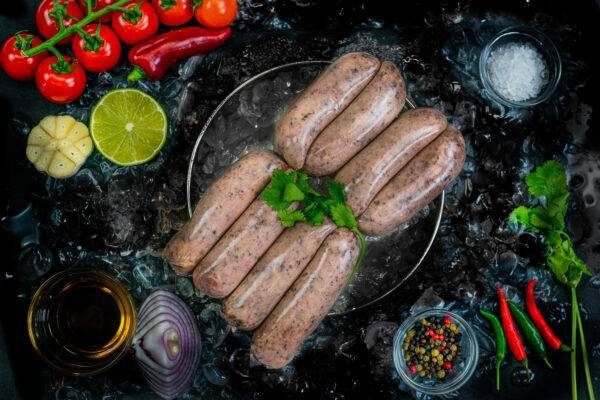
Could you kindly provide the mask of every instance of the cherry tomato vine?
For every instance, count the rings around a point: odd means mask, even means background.
[[[58,0],[53,0],[54,8],[50,13],[54,18],[59,29],[57,33],[53,36],[37,46],[25,51],[25,56],[30,57],[35,55],[44,51],[49,51],[56,55],[59,61],[65,58],[57,55],[58,51],[55,46],[75,32],[81,35],[86,32],[82,29],[90,23],[113,11],[124,11],[128,10],[122,7],[136,0],[119,0],[114,3],[96,11],[93,10],[92,0],[86,0],[88,12],[86,16],[70,26],[65,26],[64,19],[76,19],[67,13],[66,8],[66,4],[62,3]]]

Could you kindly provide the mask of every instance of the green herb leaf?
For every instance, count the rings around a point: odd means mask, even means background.
[[[261,195],[266,204],[270,206],[276,211],[287,209],[291,205],[291,201],[286,201],[284,197],[286,188],[289,183],[294,183],[295,179],[295,171],[288,171],[286,172],[278,169],[273,172],[270,184],[264,189]]]
[[[346,203],[346,195],[344,185],[338,182],[333,180],[328,180],[327,185],[329,195],[334,202],[339,203]]]
[[[303,212],[298,210],[282,210],[277,213],[279,219],[284,227],[288,228],[292,227],[298,222],[304,221],[305,219]]]
[[[549,215],[546,209],[539,207],[529,208],[525,206],[519,206],[509,215],[509,222],[521,224],[524,228],[536,232],[553,229],[557,227],[561,228],[561,224],[556,219]]]
[[[308,175],[304,173],[297,173],[297,178],[296,182],[297,186],[307,195],[311,195],[320,196],[322,195],[319,193],[310,186],[309,179]]]
[[[530,229],[533,227],[530,225],[529,210],[531,210],[527,207],[522,205],[513,210],[510,214],[508,219],[510,223],[517,223],[521,225],[526,229]]]
[[[305,199],[305,195],[295,183],[288,183],[285,188],[283,197],[284,201],[289,202],[301,201]]]
[[[340,203],[331,207],[331,217],[335,224],[340,227],[346,227],[352,229],[357,228],[357,222],[350,208],[344,203]]]
[[[268,188],[263,191],[261,197],[266,204],[270,206],[273,210],[277,211],[286,209],[292,204],[283,200],[283,192],[275,188]]]
[[[551,160],[536,168],[534,172],[527,175],[525,181],[528,187],[529,191],[533,196],[540,197],[544,196],[549,200],[558,198],[562,196],[566,193],[568,194],[567,187],[566,174],[558,162]]]
[[[326,213],[319,207],[317,203],[313,202],[306,206],[303,210],[306,220],[311,226],[318,226],[322,224],[324,220]]]

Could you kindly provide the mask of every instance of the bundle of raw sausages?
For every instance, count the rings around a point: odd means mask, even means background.
[[[348,204],[358,218],[360,229],[370,235],[380,235],[393,231],[441,193],[462,168],[465,158],[464,142],[461,134],[447,122],[443,114],[432,108],[418,108],[401,113],[406,95],[404,80],[395,65],[365,53],[349,53],[336,60],[307,88],[280,119],[275,132],[275,146],[288,164],[269,151],[253,151],[236,163],[208,189],[197,205],[191,220],[170,241],[164,251],[165,258],[179,274],[193,273],[194,283],[199,290],[214,298],[225,298],[222,311],[223,317],[236,329],[255,330],[251,348],[254,357],[270,368],[280,368],[291,360],[304,338],[316,329],[344,288],[358,255],[359,243],[353,233],[326,220],[323,225],[314,227],[303,223],[284,231],[276,213],[258,197],[276,168],[302,169],[319,176],[335,174],[335,179],[346,185]]]

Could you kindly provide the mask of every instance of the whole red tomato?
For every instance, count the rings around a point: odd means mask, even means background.
[[[56,16],[59,15],[63,16],[63,22],[65,27],[69,27],[84,17],[84,13],[82,9],[75,0],[58,0],[58,6],[56,10],[54,8],[54,0],[43,0],[39,5],[36,12],[36,25],[38,30],[43,37],[48,39],[55,35],[59,30],[60,26]],[[59,44],[67,44],[71,41],[73,36],[71,35],[59,41]]]
[[[192,0],[152,0],[152,3],[158,15],[160,22],[168,26],[176,26],[181,25],[189,21],[193,16]]]
[[[224,28],[231,24],[235,19],[238,9],[238,5],[236,0],[195,0],[200,4],[196,6],[194,14],[198,22],[202,25],[209,28]]]
[[[102,72],[110,70],[119,62],[121,54],[121,44],[117,36],[113,30],[106,26],[101,24],[91,24],[84,27],[82,30],[88,34],[85,38],[81,34],[77,34],[72,43],[73,54],[83,68],[91,72]]]
[[[124,6],[126,11],[113,13],[112,20],[112,26],[118,37],[125,43],[129,45],[134,45],[156,34],[159,27],[159,22],[157,14],[153,7],[148,3],[144,1],[137,3],[130,3]]]
[[[0,64],[2,68],[12,79],[24,81],[31,80],[35,77],[35,73],[38,66],[47,55],[46,51],[42,52],[30,57],[26,57],[22,52],[43,43],[38,37],[32,34],[24,33],[18,33],[5,41],[0,52]]]
[[[93,11],[97,11],[116,2],[116,0],[91,0],[92,2],[92,9]],[[107,13],[98,19],[102,22],[110,22],[112,13]],[[83,10],[87,10],[87,4],[86,0],[79,0],[79,2]]]
[[[71,62],[69,57],[64,56],[64,60],[59,61],[56,56],[50,56],[41,62],[36,72],[36,84],[38,89],[42,96],[53,103],[62,104],[70,103],[80,97],[85,89],[87,78],[85,71],[76,60]]]

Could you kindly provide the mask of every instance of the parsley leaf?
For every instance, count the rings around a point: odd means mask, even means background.
[[[309,182],[308,179],[308,175],[303,173],[297,173],[297,179],[296,183],[299,188],[307,195],[316,195],[320,196],[320,194],[311,187]]]
[[[346,199],[346,195],[344,185],[338,182],[333,180],[328,180],[327,185],[329,195],[334,202],[341,203],[345,203]]]
[[[357,222],[350,208],[344,203],[339,203],[331,207],[331,215],[332,219],[337,226],[342,227],[346,227],[352,229],[358,227]]]
[[[288,183],[285,188],[283,198],[285,202],[289,202],[302,201],[305,197],[305,195],[295,183]]]
[[[305,221],[305,217],[302,211],[298,210],[280,210],[277,214],[279,219],[284,227],[287,228],[293,227],[297,222]]]
[[[306,206],[303,211],[307,222],[312,226],[318,226],[322,224],[324,220],[326,213],[319,207],[317,203],[313,202]]]
[[[527,175],[525,179],[529,191],[533,196],[540,197],[545,196],[548,200],[558,198],[567,193],[568,195],[567,187],[566,174],[558,162],[551,160],[536,168],[534,172]]]
[[[276,211],[285,210],[291,205],[292,201],[285,201],[285,191],[288,184],[295,182],[296,174],[294,171],[283,171],[277,168],[273,173],[270,184],[262,191],[261,196],[265,203]]]
[[[509,222],[521,224],[525,229],[529,229],[535,232],[539,232],[541,230],[548,230],[552,229],[556,226],[559,226],[558,221],[551,217],[544,208],[540,207],[529,208],[525,206],[519,206],[509,215]]]

